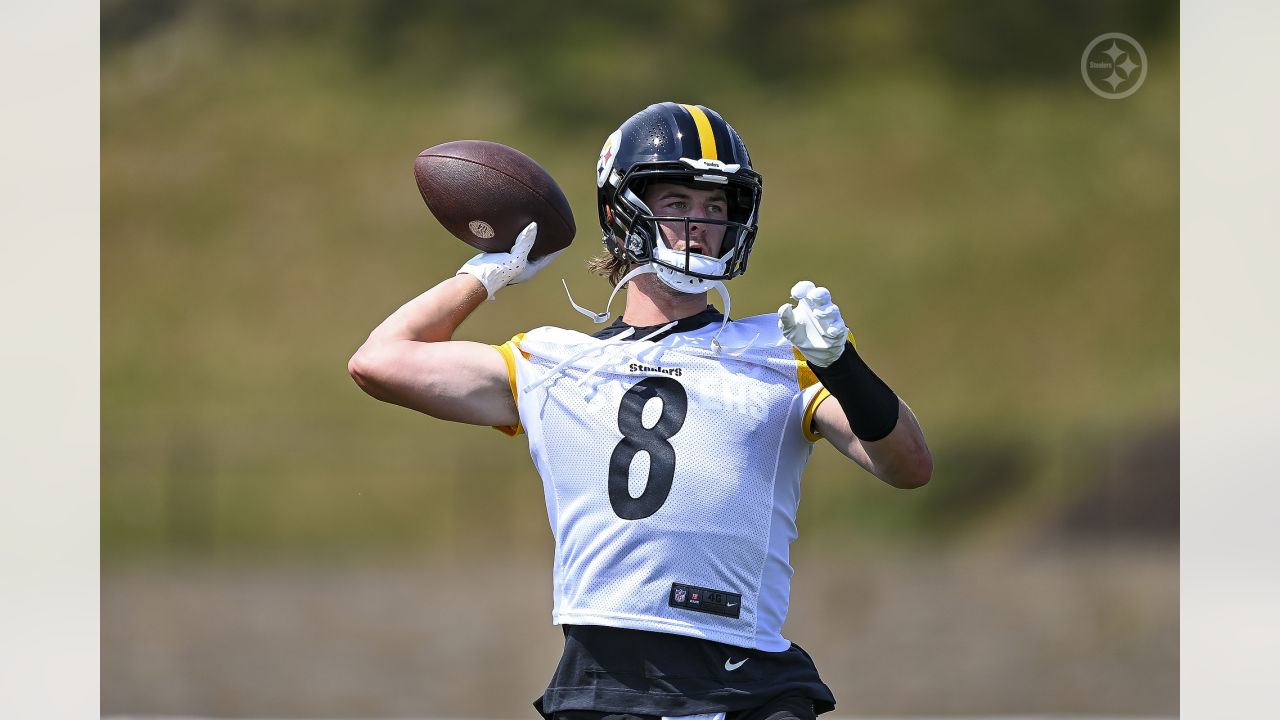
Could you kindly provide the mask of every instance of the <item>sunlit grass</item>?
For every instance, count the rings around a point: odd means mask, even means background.
[[[104,60],[102,124],[103,412],[103,527],[107,557],[173,544],[188,512],[208,512],[196,551],[272,550],[442,542],[487,526],[498,534],[543,532],[539,484],[521,444],[485,429],[450,426],[366,399],[345,376],[345,360],[383,315],[456,269],[470,254],[431,220],[412,182],[412,157],[431,144],[462,137],[499,140],[530,152],[560,179],[575,211],[580,232],[573,248],[535,284],[506,290],[463,327],[460,337],[497,342],[536,325],[587,326],[565,303],[558,279],[566,276],[579,300],[595,306],[608,287],[581,269],[598,247],[591,168],[607,126],[552,130],[538,124],[502,75],[423,73],[420,85],[404,87],[402,67],[379,78],[318,45],[229,42],[197,24],[186,24]],[[772,103],[737,86],[715,91],[767,179],[762,229],[749,274],[733,283],[735,316],[773,311],[794,281],[806,277],[830,286],[871,362],[917,410],[939,458],[935,483],[979,482],[969,449],[1021,447],[1020,470],[1032,484],[1051,476],[1073,432],[1123,433],[1177,416],[1177,77],[1156,74],[1127,102],[1105,103],[1077,85],[952,86],[929,74],[900,76],[838,84],[796,102]],[[805,483],[810,530],[893,532],[929,521],[928,497],[881,503],[874,481],[848,483],[848,467],[820,449]],[[653,99],[609,93],[616,122]],[[173,500],[187,482],[207,484],[208,494]],[[884,521],[847,523],[860,512]]]

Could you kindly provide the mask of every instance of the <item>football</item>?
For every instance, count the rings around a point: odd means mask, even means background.
[[[529,258],[536,259],[568,247],[576,234],[576,226],[567,198],[549,173],[524,153],[502,144],[476,140],[460,140],[437,145],[420,152],[414,164],[415,178],[422,197],[434,217],[452,234],[472,246],[485,252],[505,252],[511,249],[519,232],[531,222],[539,223],[536,241]]]

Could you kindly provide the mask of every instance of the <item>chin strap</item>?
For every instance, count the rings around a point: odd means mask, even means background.
[[[562,277],[562,283],[571,306],[577,311],[590,319],[598,325],[608,321],[611,316],[610,309],[613,301],[618,293],[629,281],[641,275],[656,273],[656,267],[650,263],[633,269],[621,278],[611,294],[603,312],[594,312],[577,304],[573,299],[566,282]],[[723,305],[723,318],[719,328],[712,339],[712,345],[718,352],[721,348],[718,338],[729,322],[731,307],[731,300],[728,290],[722,281],[709,281],[708,288],[716,291],[720,298]]]
[[[729,293],[723,282],[719,281],[709,283],[711,288],[715,290],[720,297],[724,306],[722,321],[720,327],[713,337],[711,342],[712,346],[718,352],[721,348],[718,338],[725,328],[730,318],[731,303]]]
[[[635,268],[622,277],[615,287],[609,298],[604,311],[599,313],[593,312],[577,304],[573,299],[566,282],[562,277],[562,282],[571,305],[575,310],[589,318],[596,324],[606,323],[611,316],[610,311],[611,304],[618,293],[632,279],[640,275],[656,272],[656,267],[647,264]]]

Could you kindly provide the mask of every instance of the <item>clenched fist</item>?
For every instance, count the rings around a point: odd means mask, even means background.
[[[794,306],[785,303],[778,309],[778,324],[784,336],[795,346],[811,365],[827,368],[836,361],[844,351],[850,333],[843,320],[838,306],[831,302],[830,292],[824,287],[818,287],[812,282],[804,280],[795,284],[791,290],[791,295],[798,303]]]

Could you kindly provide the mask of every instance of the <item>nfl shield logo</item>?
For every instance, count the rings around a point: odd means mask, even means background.
[[[686,600],[686,590],[682,588],[677,588],[674,592],[674,598],[676,602],[681,603]]]

